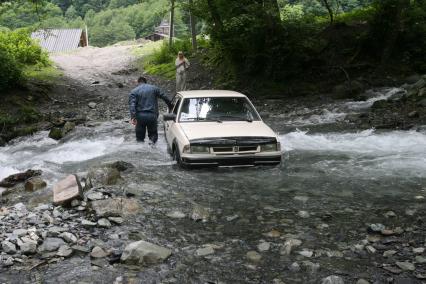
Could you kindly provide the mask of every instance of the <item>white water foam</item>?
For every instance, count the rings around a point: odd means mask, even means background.
[[[286,121],[287,126],[288,125],[301,126],[307,125],[326,124],[334,123],[343,120],[346,116],[347,114],[336,109],[335,109],[331,111],[327,109],[323,109],[321,113],[322,114],[314,114],[310,116],[307,118],[303,118],[299,117],[295,119],[291,119]]]
[[[281,142],[285,151],[307,151],[312,153],[321,155],[324,160],[316,166],[333,168],[352,173],[358,171],[358,173],[363,175],[367,172],[383,174],[402,175],[414,175],[420,177],[426,177],[426,133],[397,131],[378,133],[373,130],[368,130],[356,133],[347,133],[313,134],[311,135],[306,132],[298,131],[289,133],[281,136]]]
[[[377,101],[384,100],[386,100],[398,93],[405,92],[405,90],[400,88],[389,88],[391,89],[386,89],[374,92],[374,96],[365,101],[349,102],[345,103],[345,106],[349,108],[351,110],[361,110],[369,108]]]

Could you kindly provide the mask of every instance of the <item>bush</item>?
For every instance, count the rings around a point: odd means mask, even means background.
[[[29,36],[28,32],[21,30],[20,31],[8,32],[6,31],[0,32],[0,89],[5,89],[17,85],[23,78],[23,70],[28,66],[46,66],[50,65],[47,53],[42,50],[40,46],[35,43]]]

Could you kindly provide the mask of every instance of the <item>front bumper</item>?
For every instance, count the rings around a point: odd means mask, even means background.
[[[244,166],[267,165],[277,165],[281,163],[282,157],[281,152],[271,152],[269,153],[261,153],[241,155],[224,155],[202,154],[183,154],[181,158],[182,160],[182,164],[186,166],[217,166],[221,167],[232,166]]]

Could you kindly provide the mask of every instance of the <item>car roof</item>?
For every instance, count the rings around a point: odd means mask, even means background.
[[[234,91],[220,90],[190,90],[192,91],[187,91],[177,92],[184,98],[190,98],[209,97],[246,97],[246,96],[240,93]]]

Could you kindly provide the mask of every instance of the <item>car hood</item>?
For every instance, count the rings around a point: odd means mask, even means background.
[[[241,121],[231,122],[225,121],[221,123],[215,122],[191,122],[181,123],[180,125],[185,134],[189,140],[200,139],[216,138],[237,137],[276,137],[276,135],[264,122],[260,121],[255,121],[251,122]]]

